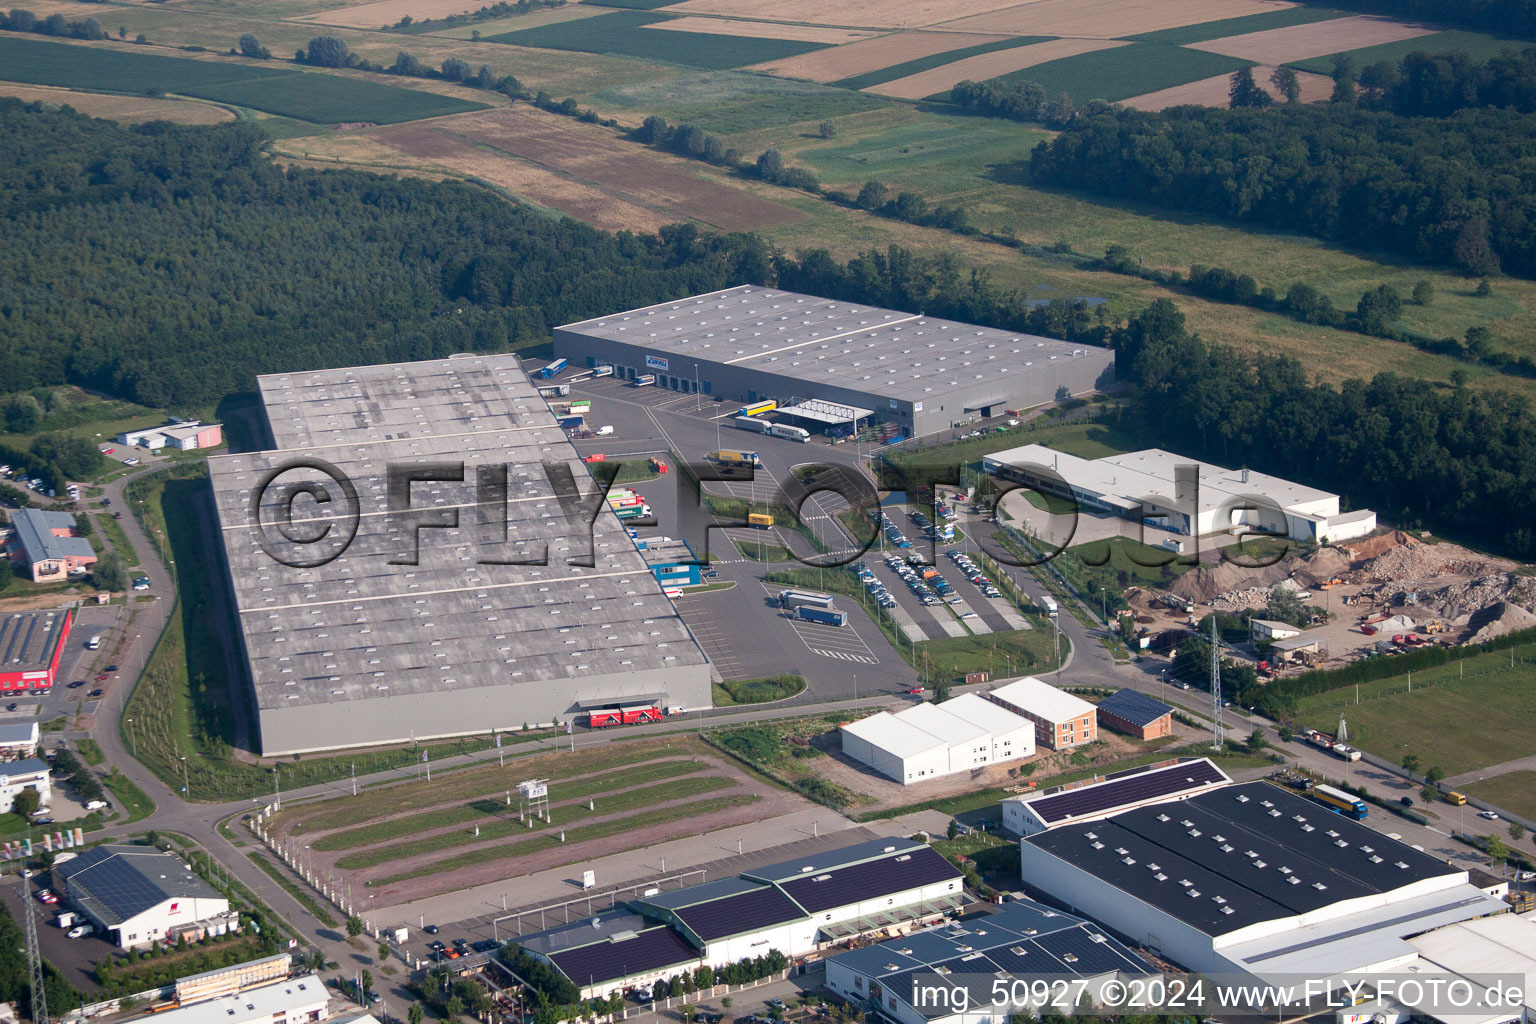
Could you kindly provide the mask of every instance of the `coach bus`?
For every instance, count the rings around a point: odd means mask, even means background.
[[[1313,787],[1308,794],[1316,801],[1328,807],[1335,812],[1355,820],[1364,820],[1369,814],[1365,803],[1352,795],[1330,786],[1320,784]]]

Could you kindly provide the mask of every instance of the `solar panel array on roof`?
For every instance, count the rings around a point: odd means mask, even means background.
[[[578,985],[588,985],[637,975],[697,961],[700,954],[669,927],[657,926],[627,937],[604,941],[551,954],[550,958],[568,978]]]
[[[736,894],[754,891],[762,887],[762,883],[735,877],[727,877],[660,893],[635,901],[637,905],[667,909],[674,909],[698,904]]]
[[[1197,759],[1156,770],[1111,779],[1053,795],[1043,795],[1026,801],[1031,811],[1049,825],[1085,816],[1099,814],[1116,807],[1134,804],[1166,796],[1170,797],[1228,781],[1227,777],[1207,759]]]
[[[1224,934],[1255,923],[1309,913],[1338,902],[1391,891],[1430,878],[1455,873],[1448,865],[1277,787],[1262,783],[1251,783],[1201,794],[1182,802],[1145,806],[1099,821],[1060,827],[1025,841],[1211,935]]]
[[[940,854],[926,846],[909,852],[894,854],[879,860],[809,875],[781,883],[785,891],[812,915],[824,910],[953,879],[958,890],[961,873]]]
[[[1098,703],[1097,707],[1100,712],[1109,714],[1137,726],[1147,726],[1174,711],[1172,707],[1148,695],[1133,689],[1121,689]]]
[[[791,880],[815,872],[820,872],[902,853],[907,853],[928,848],[925,844],[904,838],[878,838],[848,846],[811,854],[761,867],[743,873],[743,877],[770,882]]]
[[[676,913],[683,924],[705,942],[806,918],[806,911],[777,889],[770,886],[761,886],[754,890],[679,909]]]
[[[89,907],[94,914],[110,925],[125,921],[170,899],[222,899],[219,893],[188,869],[173,854],[137,847],[103,846],[90,851],[55,869],[63,876],[70,902]]]

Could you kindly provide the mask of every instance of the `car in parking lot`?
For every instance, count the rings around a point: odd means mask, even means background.
[[[104,693],[103,688],[98,687],[91,690],[88,694],[88,698],[100,698]]]
[[[58,896],[49,889],[45,889],[38,890],[36,897],[39,902],[50,905],[59,903]]]
[[[140,464],[140,460],[135,457],[131,457],[124,460],[124,465],[131,466],[136,466]]]
[[[115,448],[111,447],[107,447],[102,449],[102,454],[110,455],[115,454]]]
[[[434,924],[424,926],[423,930],[426,934],[435,935],[439,933],[439,927]]]
[[[123,517],[123,513],[119,511],[113,513],[113,518],[116,520],[121,520]]]
[[[86,680],[76,680],[69,683],[67,688],[78,688],[87,685]]]

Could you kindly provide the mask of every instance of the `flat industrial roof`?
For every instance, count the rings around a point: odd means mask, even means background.
[[[1025,810],[1047,828],[1073,820],[1090,819],[1125,810],[1152,801],[1171,801],[1232,780],[1208,758],[1185,760],[1173,765],[1149,765],[1115,773],[1100,780],[1070,785],[1033,795],[1009,798],[1025,805]]]
[[[882,837],[752,869],[742,873],[741,877],[771,882],[780,882],[820,872],[882,860],[927,849],[926,844],[902,837]]]
[[[796,417],[829,424],[851,424],[861,419],[866,419],[874,414],[874,410],[816,399],[811,399],[792,405],[780,406],[776,411],[780,413]]]
[[[744,285],[565,325],[558,329],[643,348],[659,355],[745,367],[823,385],[877,393],[895,399],[926,401],[996,383],[1002,400],[1008,374],[1031,374],[1102,350],[1052,339],[752,285]]]
[[[318,975],[307,974],[295,978],[243,990],[237,993],[218,997],[183,1007],[162,1011],[156,1018],[170,1021],[174,1024],[221,1024],[228,1021],[240,1022],[281,1020],[297,1010],[319,1003],[323,1005],[329,1001],[330,993]]]
[[[0,672],[8,673],[45,671],[49,668],[69,614],[69,608],[12,613],[0,615]]]
[[[1423,933],[1408,940],[1427,961],[1459,974],[1518,974],[1523,976],[1524,1004],[1528,1007],[1536,1006],[1536,921],[1527,916],[1505,913],[1462,922]]]
[[[1095,713],[1095,706],[1083,699],[1059,689],[1034,677],[1022,677],[997,687],[989,692],[988,697],[1005,701],[1050,721],[1058,722]]]
[[[902,711],[899,715],[903,720],[936,736],[951,746],[990,738],[990,730],[951,713],[941,705],[923,702]]]
[[[179,899],[224,899],[210,884],[186,867],[175,854],[150,847],[105,844],[53,869],[65,880],[65,888],[71,904],[89,911],[101,920],[112,926],[122,923],[168,900]]]
[[[1260,922],[1303,915],[1351,899],[1385,893],[1441,876],[1449,887],[1464,880],[1466,873],[1276,786],[1257,782],[1220,788],[1177,803],[1147,805],[1100,820],[1064,826],[1023,839],[1209,935],[1223,935]]]
[[[1143,496],[1159,495],[1171,502],[1175,497],[1175,466],[1198,465],[1202,508],[1214,508],[1239,495],[1263,495],[1285,510],[1337,500],[1335,494],[1256,471],[1234,470],[1156,448],[1089,460],[1034,443],[991,453],[986,459],[1002,465],[1020,465],[1028,463],[1052,468],[1074,488],[1115,499],[1140,501]]]
[[[513,355],[473,355],[426,361],[267,375],[257,378],[276,449],[210,458],[212,481],[258,703],[262,709],[344,704],[351,700],[535,682],[566,687],[588,677],[704,664],[704,656],[619,522],[604,508],[590,529],[589,549],[585,523],[567,521],[542,463],[590,498],[596,491],[576,452]],[[353,481],[361,511],[352,543],[338,558],[314,568],[290,568],[273,560],[259,545],[248,507],[263,478],[300,458],[323,459]],[[390,564],[410,552],[413,521],[391,521],[385,467],[464,463],[464,482],[421,481],[410,486],[413,515],[458,515],[460,527],[420,529],[418,565]],[[329,506],[301,497],[294,503],[297,532],[346,534],[348,504],[332,483]],[[276,512],[291,482],[327,480],[317,469],[288,469],[262,499],[264,521],[281,521]],[[481,469],[493,475],[505,468],[507,498],[484,509],[477,504]],[[543,558],[548,565],[486,563]],[[567,564],[590,553],[594,567]]]
[[[939,737],[893,713],[882,711],[842,727],[843,731],[869,743],[894,756],[904,758],[916,757],[932,751],[944,749],[945,743]]]

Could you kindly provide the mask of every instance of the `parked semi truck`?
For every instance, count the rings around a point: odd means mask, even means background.
[[[634,386],[638,387],[642,387],[654,385],[655,381],[654,375],[638,375],[633,382]]]
[[[774,425],[767,421],[750,416],[737,416],[733,421],[733,425],[737,428],[759,433],[769,433]]]
[[[800,605],[795,609],[796,615],[800,620],[840,627],[845,626],[847,622],[847,616],[845,612],[834,608],[822,608],[811,605]]]
[[[766,432],[772,436],[804,443],[808,442],[810,437],[809,432],[801,428],[785,424],[772,424]]]
[[[556,376],[567,367],[567,360],[563,358],[558,358],[536,371],[535,376],[540,379],[550,379]]]
[[[1059,613],[1059,607],[1054,598],[1049,595],[1045,595],[1040,598],[1040,603],[1049,617],[1054,618],[1058,617]]]
[[[724,467],[744,467],[748,466],[760,468],[762,464],[758,452],[744,451],[721,450],[707,453],[705,459]]]

